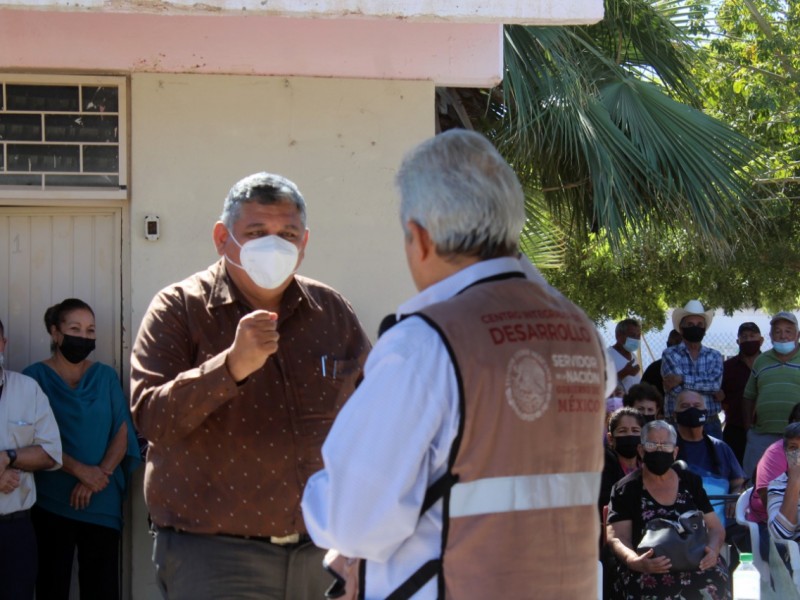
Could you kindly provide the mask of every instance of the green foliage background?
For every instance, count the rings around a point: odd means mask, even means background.
[[[515,169],[526,190],[528,219],[520,246],[552,283],[599,321],[638,315],[647,329],[661,328],[668,310],[698,297],[708,308],[786,310],[800,307],[800,15],[800,2],[785,0],[605,0],[605,18],[597,25],[576,27],[505,27],[505,75],[502,85],[490,90],[444,88],[437,90],[437,120],[440,131],[454,126],[477,129],[488,135]]]
[[[800,93],[800,4],[783,0],[724,0],[716,3],[656,2],[611,1],[601,25],[572,29],[617,66],[597,78],[597,68],[582,71],[578,79],[593,82],[583,90],[604,107],[625,138],[634,143],[653,169],[645,172],[646,185],[625,173],[624,168],[611,162],[589,165],[582,178],[614,178],[621,187],[638,191],[639,197],[616,203],[607,197],[619,190],[599,190],[596,184],[562,203],[546,200],[564,195],[550,169],[531,185],[531,204],[540,206],[537,219],[529,221],[528,237],[560,240],[544,258],[529,252],[549,280],[599,321],[633,315],[643,319],[645,330],[664,326],[666,311],[693,298],[729,313],[742,308],[761,308],[769,312],[800,307]],[[651,185],[654,172],[675,184],[673,189]],[[740,133],[746,143],[719,133],[721,123]],[[659,114],[660,124],[641,126],[642,114]],[[609,101],[620,90],[639,97]],[[712,143],[705,144],[690,135],[688,128]],[[557,190],[544,193],[544,204],[535,198],[550,186]],[[679,163],[682,157],[693,163],[694,169]],[[611,154],[619,150],[610,146],[599,150]],[[668,104],[680,101],[683,111]],[[672,54],[664,52],[665,43],[673,49]],[[701,118],[693,107],[703,109]],[[719,172],[729,169],[727,179]]]

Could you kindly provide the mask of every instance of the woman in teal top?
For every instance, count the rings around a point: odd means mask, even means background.
[[[122,526],[122,506],[130,474],[141,458],[130,414],[117,374],[111,367],[86,359],[95,348],[95,317],[89,305],[79,299],[68,299],[46,310],[45,325],[52,338],[52,357],[26,368],[24,373],[37,381],[48,397],[61,434],[63,450],[63,466],[61,470],[36,474],[37,501],[33,511],[33,520],[37,535],[39,566],[36,597],[50,600],[68,599],[74,552],[77,548],[81,598],[119,599],[120,573],[120,533]]]

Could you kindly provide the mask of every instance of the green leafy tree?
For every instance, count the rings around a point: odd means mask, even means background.
[[[720,308],[729,314],[738,309],[760,307],[772,313],[794,307],[800,294],[800,256],[786,256],[783,244],[760,243],[755,245],[748,238],[731,247],[728,254],[722,257],[698,242],[692,231],[674,228],[643,232],[630,238],[620,248],[614,249],[601,236],[591,235],[588,241],[568,243],[560,268],[543,271],[550,282],[581,306],[598,322],[634,315],[642,319],[644,330],[663,328],[667,310],[685,304],[689,299],[698,298],[708,307]],[[796,206],[786,204],[785,233],[800,236],[800,215]]]
[[[631,233],[650,225],[689,227],[707,245],[723,249],[729,236],[743,222],[751,222],[756,208],[750,202],[750,179],[743,170],[752,162],[757,148],[746,138],[697,109],[701,97],[692,75],[693,48],[686,33],[694,19],[692,10],[673,0],[607,0],[604,21],[591,27],[505,27],[506,76],[501,87],[488,91],[453,89],[439,91],[441,128],[456,125],[476,127],[489,135],[514,166],[529,191],[530,226],[537,236],[549,222],[562,238],[599,233],[616,245]]]
[[[759,194],[763,219],[755,225],[744,224],[728,238],[727,252],[711,252],[694,237],[689,227],[652,227],[645,235],[634,235],[613,252],[599,235],[583,242],[572,241],[567,247],[563,267],[547,273],[550,279],[585,307],[597,320],[631,314],[642,316],[647,327],[661,327],[666,308],[682,305],[688,298],[699,297],[707,304],[730,312],[742,308],[760,307],[770,312],[797,308],[800,304],[800,282],[797,276],[800,265],[800,176],[800,28],[798,4],[784,1],[724,0],[716,4],[716,14],[707,28],[701,19],[693,23],[704,35],[696,40],[701,60],[693,63],[693,77],[704,92],[703,101],[707,112],[757,143],[762,153],[757,161],[769,167],[754,182],[754,192]]]
[[[800,4],[786,0],[721,0],[717,7],[714,25],[709,32],[709,40],[700,44],[703,61],[696,66],[695,75],[706,91],[706,110],[713,116],[730,124],[739,131],[758,142],[765,150],[765,159],[771,168],[761,183],[767,186],[772,197],[797,200],[800,181],[800,38]]]
[[[695,297],[729,312],[742,307],[787,308],[795,306],[800,290],[794,280],[800,261],[793,240],[799,237],[795,207],[785,201],[792,174],[786,167],[790,139],[776,152],[768,108],[785,105],[785,97],[774,97],[764,113],[763,136],[755,135],[745,127],[749,120],[734,105],[725,113],[726,96],[741,102],[745,93],[756,93],[726,71],[714,72],[703,59],[731,44],[735,36],[706,22],[709,7],[682,1],[606,0],[606,18],[596,26],[547,28],[513,26],[505,29],[506,77],[501,87],[488,91],[440,89],[439,107],[442,126],[474,126],[491,136],[519,173],[528,191],[528,226],[522,248],[545,270],[545,276],[599,320],[634,314],[644,318],[646,327],[661,327],[667,310]],[[710,43],[699,49],[696,35],[715,32],[716,51]],[[707,115],[699,107],[714,107]]]
[[[800,256],[800,229],[797,224],[797,202],[800,198],[800,49],[800,4],[786,0],[722,0],[717,4],[714,23],[700,47],[703,61],[696,64],[696,76],[707,91],[706,101],[707,113],[727,122],[763,147],[762,162],[770,167],[758,182],[768,199],[765,203],[768,219],[764,226],[766,235],[753,238],[752,248],[742,244],[748,255],[773,258],[769,268],[780,267],[770,281],[764,280],[762,288],[771,290],[758,306],[767,308],[794,309],[800,305],[800,294],[795,283]],[[740,265],[747,265],[747,256],[737,256],[733,262],[734,270],[740,270]],[[751,279],[760,279],[761,272],[750,273]]]

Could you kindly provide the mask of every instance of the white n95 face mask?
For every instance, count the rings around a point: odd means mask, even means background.
[[[243,269],[257,286],[267,289],[274,289],[280,287],[294,272],[296,268],[299,254],[297,246],[279,236],[271,235],[251,240],[241,245],[231,233],[230,238],[241,248],[240,256],[241,264],[237,264],[228,257],[229,261],[234,265]]]

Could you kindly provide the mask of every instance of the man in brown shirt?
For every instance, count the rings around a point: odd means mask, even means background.
[[[299,504],[307,478],[322,467],[320,448],[339,409],[354,389],[369,350],[368,340],[349,303],[330,286],[293,274],[302,261],[308,238],[305,203],[295,184],[282,177],[259,172],[240,181],[229,191],[220,221],[215,224],[212,237],[221,259],[207,269],[162,290],[153,299],[138,333],[131,360],[132,412],[137,429],[149,442],[145,475],[145,498],[156,532],[154,559],[159,585],[166,598],[319,598],[330,580],[320,568],[323,552],[310,544]]]

